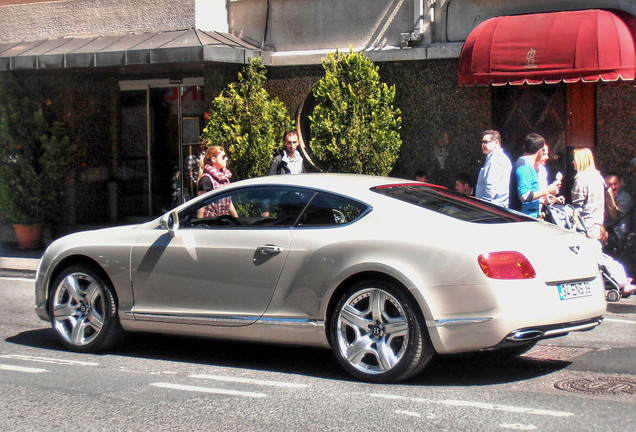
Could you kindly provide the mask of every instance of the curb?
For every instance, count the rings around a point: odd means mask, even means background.
[[[29,258],[7,257],[0,257],[0,269],[5,269],[17,271],[30,271],[34,272],[37,270],[40,260],[35,258]]]
[[[0,277],[10,278],[31,279],[36,279],[36,271],[28,270],[4,269],[0,268]]]

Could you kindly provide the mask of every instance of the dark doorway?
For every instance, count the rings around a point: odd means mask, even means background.
[[[500,131],[504,148],[514,163],[523,152],[523,139],[529,132],[535,132],[543,136],[550,147],[549,176],[554,177],[559,171],[565,174],[567,120],[566,115],[566,85],[543,85],[541,86],[510,86],[493,88],[493,117],[496,129]]]
[[[190,155],[199,153],[198,139],[199,127],[204,108],[203,102],[204,97],[202,87],[158,82],[152,82],[143,89],[134,89],[135,85],[144,87],[142,84],[129,85],[132,89],[122,88],[120,95],[121,119],[121,128],[117,174],[118,199],[117,218],[123,221],[145,220],[160,215],[191,197],[191,193],[185,193],[183,186],[191,181],[185,170],[179,169]]]
[[[502,143],[506,152],[511,158],[513,164],[523,153],[523,140],[528,133],[533,132],[543,135],[550,149],[550,159],[546,165],[550,182],[554,180],[557,172],[561,172],[566,179],[560,192],[568,198],[569,180],[566,163],[567,157],[567,120],[566,116],[567,102],[565,85],[543,85],[539,86],[509,86],[493,88],[493,116],[495,127],[502,134]]]
[[[571,150],[578,146],[594,147],[595,139],[595,85],[588,83],[510,86],[494,87],[492,91],[493,119],[496,129],[500,131],[504,148],[514,163],[522,153],[523,139],[529,132],[536,132],[544,137],[550,148],[550,157],[547,167],[549,174],[549,181],[553,181],[557,172],[561,172],[565,178],[560,192],[568,199],[573,178],[575,174],[571,162]]]
[[[122,91],[120,98],[121,110],[121,124],[120,155],[121,163],[119,188],[119,216],[123,218],[147,217],[155,215],[168,208],[171,202],[171,181],[174,172],[178,171],[178,146],[176,128],[177,120],[171,116],[169,106],[164,99],[165,89]]]

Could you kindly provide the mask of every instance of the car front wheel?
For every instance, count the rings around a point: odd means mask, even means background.
[[[69,349],[80,352],[98,352],[113,346],[122,338],[124,332],[121,327],[117,313],[117,305],[112,288],[106,278],[88,266],[80,265],[75,265],[67,268],[58,275],[53,284],[49,303],[52,325],[59,340]]]
[[[434,351],[421,314],[417,312],[412,301],[394,284],[379,279],[358,283],[347,290],[341,295],[332,315],[330,324],[332,345],[338,360],[345,369],[356,378],[371,382],[394,382],[407,379],[421,372],[433,357]]]

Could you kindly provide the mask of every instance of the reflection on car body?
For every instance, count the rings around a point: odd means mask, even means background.
[[[331,348],[343,368],[359,379],[375,382],[399,381],[422,372],[435,354],[500,349],[515,355],[532,347],[539,339],[592,329],[601,322],[606,305],[592,244],[586,237],[442,188],[397,179],[343,174],[310,174],[260,178],[238,182],[193,199],[155,220],[139,225],[71,234],[52,243],[43,256],[36,280],[36,313],[51,323],[60,342],[70,349],[82,352],[104,351],[120,341],[126,331],[167,333]],[[230,199],[238,214],[201,217],[200,209]]]

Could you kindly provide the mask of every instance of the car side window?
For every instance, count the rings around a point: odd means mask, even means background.
[[[261,186],[255,187],[236,189],[223,193],[214,194],[208,198],[193,205],[180,214],[180,228],[212,229],[221,227],[225,228],[266,227],[290,227],[294,225],[305,207],[314,194],[313,191],[292,187]],[[232,216],[233,212],[237,216]]]
[[[298,226],[310,227],[313,226],[334,226],[349,223],[355,220],[364,214],[366,206],[358,202],[339,196],[322,192],[320,192],[314,197],[298,222]]]

